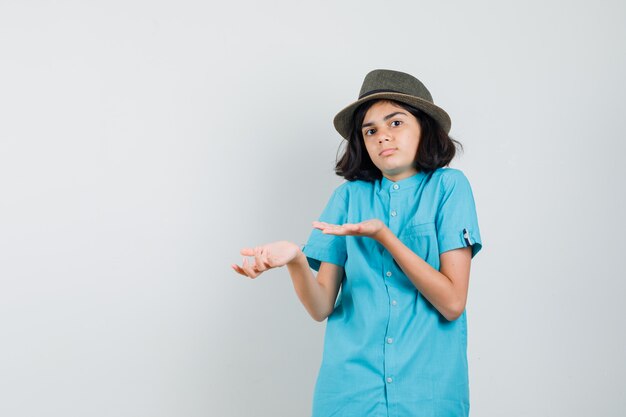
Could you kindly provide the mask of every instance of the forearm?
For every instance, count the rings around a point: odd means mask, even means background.
[[[385,226],[377,235],[375,239],[384,246],[417,289],[446,319],[451,320],[458,318],[463,311],[465,306],[465,298],[460,296],[452,281],[446,276],[434,268],[410,249],[401,241]]]
[[[305,308],[312,318],[320,322],[326,319],[332,313],[337,292],[320,282],[314,276],[312,271],[309,267],[306,257],[300,250],[297,256],[290,262],[286,264],[298,297]]]

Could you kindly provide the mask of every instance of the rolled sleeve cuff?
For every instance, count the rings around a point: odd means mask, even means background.
[[[480,235],[476,230],[467,228],[469,229],[463,229],[459,232],[455,231],[448,231],[439,234],[439,250],[440,254],[455,249],[471,246],[472,250],[472,259],[482,248],[482,243]]]
[[[302,250],[306,257],[310,267],[316,271],[318,271],[322,261],[335,264],[339,266],[344,267],[347,256],[346,252],[341,252],[333,251],[323,247],[309,245],[305,245]]]

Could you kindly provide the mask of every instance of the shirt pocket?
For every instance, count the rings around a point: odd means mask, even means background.
[[[438,252],[436,225],[434,221],[423,222],[415,221],[407,224],[399,238],[403,243],[424,260],[429,261],[430,254]]]
[[[404,237],[429,236],[427,235],[436,236],[436,227],[434,221],[424,222],[419,222],[415,221],[407,224],[404,229],[402,236]]]

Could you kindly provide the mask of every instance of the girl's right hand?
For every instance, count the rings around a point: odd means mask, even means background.
[[[270,269],[284,266],[295,259],[301,251],[297,245],[291,242],[285,241],[279,241],[252,248],[243,248],[240,253],[244,256],[243,261],[241,266],[234,264],[230,266],[238,273],[251,278],[256,278],[263,272]],[[248,263],[247,256],[254,256],[255,260],[253,264]]]

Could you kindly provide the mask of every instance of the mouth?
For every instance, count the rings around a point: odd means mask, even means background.
[[[389,149],[385,149],[379,153],[379,156],[387,156],[392,154],[398,149],[394,148],[387,148]]]

